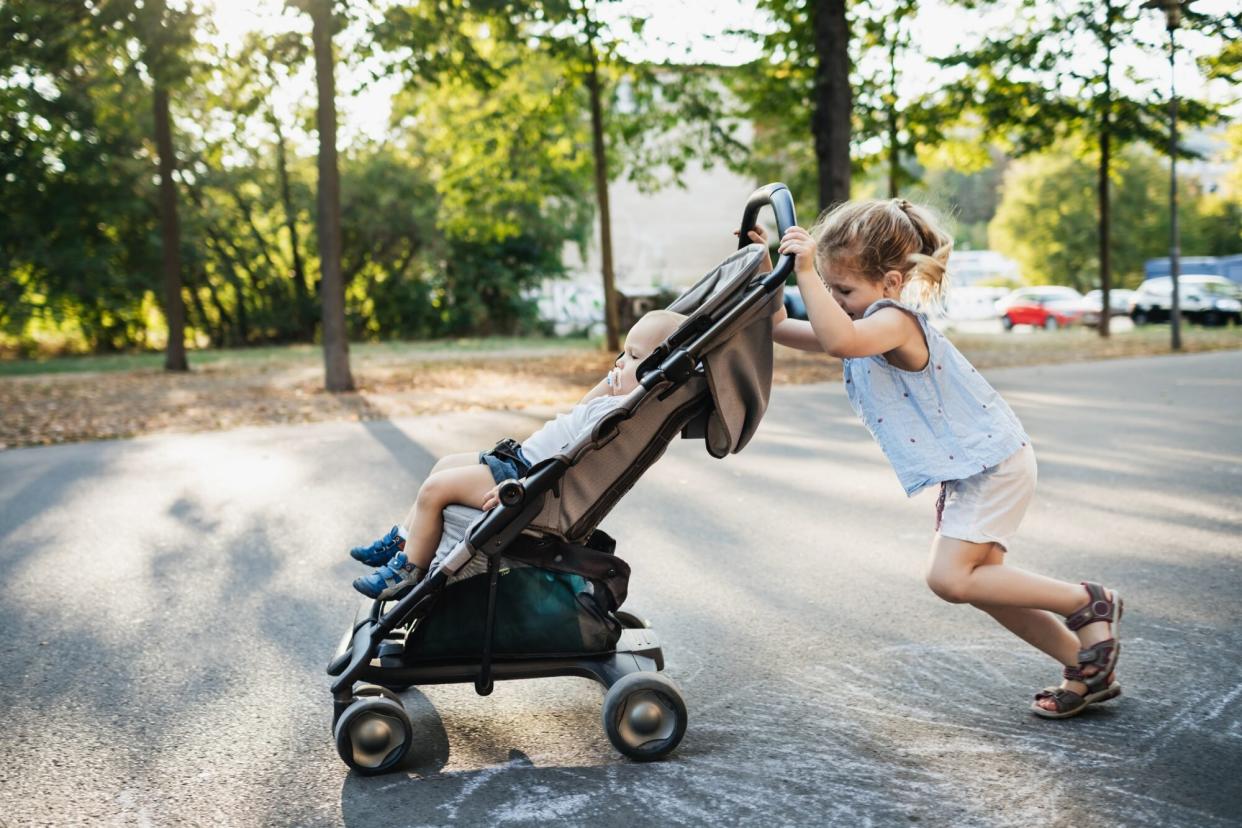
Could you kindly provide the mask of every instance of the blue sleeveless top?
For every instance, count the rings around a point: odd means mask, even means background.
[[[918,312],[892,299],[875,301],[864,313],[864,318],[889,305],[915,316],[924,334],[929,353],[928,363],[922,371],[907,371],[893,366],[881,355],[844,359],[844,382],[851,405],[888,458],[908,496],[941,481],[962,479],[978,474],[1008,458],[1030,441],[1019,420],[1003,399],[954,346]]]

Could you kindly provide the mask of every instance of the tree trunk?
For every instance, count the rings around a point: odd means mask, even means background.
[[[600,217],[602,269],[607,347],[609,351],[620,351],[619,313],[613,266],[607,163],[597,56],[594,47],[594,24],[588,19],[587,28],[587,50],[589,59],[587,81],[590,98],[596,196]]]
[[[154,112],[155,134],[158,155],[159,185],[159,208],[161,231],[164,310],[168,328],[168,338],[164,368],[168,371],[188,371],[188,366],[184,341],[185,317],[179,249],[180,238],[175,185],[173,174],[175,163],[171,133],[168,92],[157,83],[154,92]]]
[[[300,250],[300,241],[296,223],[297,211],[293,204],[287,166],[287,158],[285,141],[278,117],[272,111],[271,121],[277,139],[277,167],[281,193],[282,204],[290,243],[293,266],[292,276],[297,307],[297,322],[300,330],[307,339],[313,339],[314,325],[313,312],[311,306],[310,288]]]
[[[334,62],[332,42],[333,30],[332,0],[318,0],[310,6],[318,96],[317,127],[319,140],[318,163],[318,243],[321,265],[322,326],[325,368],[325,389],[331,392],[349,391],[354,388],[349,361],[349,351],[345,320],[344,287],[341,271],[340,189],[336,142],[336,125]]]
[[[1104,68],[1104,85],[1100,140],[1100,158],[1098,176],[1098,200],[1099,222],[1098,235],[1101,297],[1101,308],[1098,330],[1099,336],[1109,338],[1111,316],[1110,293],[1111,286],[1109,177],[1111,126],[1111,70],[1112,32],[1114,9],[1111,1],[1106,6],[1106,24],[1104,34],[1105,57]]]
[[[889,64],[889,99],[886,103],[886,110],[889,150],[888,190],[890,198],[897,198],[899,191],[900,159],[899,132],[898,126],[896,53],[899,33],[897,30],[889,40],[888,58]]]
[[[813,92],[811,125],[818,171],[819,208],[824,209],[848,200],[850,195],[850,148],[852,93],[850,85],[849,33],[844,0],[813,0],[809,9],[813,24],[816,61]]]

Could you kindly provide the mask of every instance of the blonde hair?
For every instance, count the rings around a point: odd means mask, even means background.
[[[948,286],[947,265],[954,242],[930,209],[912,204],[904,199],[847,201],[825,213],[812,230],[818,260],[844,266],[873,282],[881,282],[886,272],[896,271],[902,274],[902,290],[914,286],[916,303],[925,306],[941,302]]]

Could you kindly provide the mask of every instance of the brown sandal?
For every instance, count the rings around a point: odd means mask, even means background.
[[[1112,699],[1121,694],[1120,684],[1115,681],[1115,669],[1120,652],[1119,623],[1124,610],[1123,600],[1115,590],[1110,596],[1099,584],[1082,582],[1090,600],[1066,617],[1066,626],[1074,632],[1091,623],[1106,622],[1112,624],[1112,637],[1078,651],[1078,665],[1064,667],[1063,678],[1085,684],[1087,692],[1081,695],[1063,687],[1048,687],[1036,694],[1032,707],[1033,712],[1044,718],[1068,718],[1079,714],[1091,705]],[[1050,698],[1054,701],[1055,710],[1047,710],[1037,703]],[[1092,667],[1097,668],[1088,674],[1085,670]]]
[[[1124,604],[1119,594],[1113,591],[1110,598],[1104,589],[1098,584],[1083,582],[1090,601],[1066,617],[1066,626],[1075,633],[1084,626],[1098,622],[1109,622],[1112,626],[1112,637],[1079,651],[1077,667],[1067,667],[1064,672],[1064,678],[1082,682],[1090,690],[1097,690],[1114,672],[1120,651],[1119,625],[1124,609]],[[1096,667],[1095,671],[1087,675],[1083,670],[1089,667]]]
[[[1105,689],[1082,695],[1061,687],[1048,687],[1036,694],[1032,703],[1032,711],[1040,717],[1052,719],[1061,719],[1073,717],[1081,713],[1093,704],[1106,701],[1121,695],[1121,688],[1118,682],[1110,681]],[[1039,705],[1040,700],[1051,698],[1054,702],[1056,710],[1048,710]],[[1066,668],[1067,671],[1075,668]]]

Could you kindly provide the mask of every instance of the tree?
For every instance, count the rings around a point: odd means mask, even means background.
[[[885,168],[888,198],[896,198],[904,186],[918,182],[916,157],[920,148],[937,147],[947,140],[941,128],[955,119],[936,101],[936,90],[929,89],[911,99],[901,93],[900,84],[908,57],[914,53],[912,32],[918,9],[917,0],[891,0],[886,3],[858,7],[857,13],[861,31],[859,42],[860,55],[853,106],[861,135],[871,136],[881,149],[869,155],[859,153],[855,158],[864,169],[881,162]],[[883,61],[871,59],[881,55]]]
[[[741,164],[765,179],[780,178],[793,186],[793,192],[815,192],[814,213],[850,198],[851,146],[860,138],[855,129],[852,68],[856,63],[851,54],[851,33],[844,0],[760,0],[759,7],[770,14],[772,29],[760,36],[764,58],[740,69],[734,89],[746,106],[746,116],[758,125],[753,162]]]
[[[1025,279],[1042,284],[1067,284],[1083,291],[1098,287],[1099,253],[1093,197],[1098,188],[1098,148],[1079,136],[1013,162],[1006,172],[1002,200],[988,229],[991,246],[1019,262]],[[1110,167],[1110,186],[1116,194],[1116,223],[1126,229],[1122,242],[1109,251],[1120,285],[1133,287],[1143,280],[1145,260],[1167,255],[1167,165],[1148,147],[1134,144],[1121,148]],[[1205,191],[1198,180],[1184,181],[1185,195],[1179,210],[1186,250],[1192,255],[1220,255],[1234,251],[1242,233],[1242,206]]]
[[[967,75],[949,91],[956,108],[978,113],[984,125],[983,137],[1003,142],[1016,156],[1044,149],[1069,136],[1091,136],[1098,146],[1095,203],[1098,277],[1106,307],[1111,283],[1111,163],[1117,146],[1141,141],[1157,148],[1167,142],[1164,115],[1151,81],[1130,73],[1140,92],[1120,95],[1113,85],[1113,60],[1118,48],[1125,43],[1151,50],[1153,44],[1144,44],[1133,34],[1139,9],[1132,0],[1107,0],[1103,3],[1083,1],[1053,8],[1034,0],[1023,0],[1013,31],[997,31],[976,48],[945,59],[944,65],[966,67]],[[1187,124],[1203,125],[1214,115],[1211,109],[1200,101],[1185,101],[1184,119]],[[994,6],[994,0],[966,1],[972,9]],[[1099,326],[1100,336],[1109,336],[1107,314]]]
[[[648,171],[656,164],[668,170],[673,181],[691,156],[711,158],[710,149],[732,141],[720,125],[719,91],[711,89],[714,80],[705,73],[685,72],[675,68],[631,64],[619,54],[625,39],[642,33],[643,20],[606,13],[613,0],[450,0],[430,8],[425,4],[403,5],[389,11],[375,39],[390,49],[399,46],[404,54],[399,66],[415,86],[428,86],[448,80],[482,90],[494,90],[515,73],[527,71],[529,64],[522,52],[533,45],[544,60],[551,60],[560,79],[553,108],[565,119],[586,121],[600,234],[608,348],[619,349],[620,336],[613,261],[608,182],[626,174],[646,188],[662,183]],[[617,98],[624,88],[629,112],[618,112]],[[564,166],[562,158],[553,156],[548,166]],[[577,112],[563,104],[579,104]]]
[[[132,67],[135,59],[124,7],[11,1],[0,10],[0,99],[0,245],[0,327],[24,349],[115,350],[146,341],[145,299],[155,286],[154,210],[144,138],[151,132],[143,117],[152,109],[135,105],[150,94]]]
[[[454,48],[448,52],[428,51],[441,57],[435,67],[423,63],[403,66],[407,86],[394,102],[392,138],[366,164],[405,166],[413,183],[433,190],[417,202],[433,218],[434,232],[423,231],[416,237],[377,217],[373,226],[389,237],[404,236],[397,249],[421,248],[420,258],[428,262],[423,280],[440,315],[439,332],[457,334],[468,331],[512,332],[527,325],[533,305],[525,296],[545,278],[562,274],[561,254],[568,242],[584,246],[590,233],[593,165],[584,91],[560,60],[544,49],[532,50],[518,37],[498,36],[505,23],[482,26],[485,18],[461,19]],[[412,28],[404,11],[390,33],[401,37]],[[390,288],[403,295],[415,289],[393,284]]]
[[[353,390],[345,315],[345,292],[341,269],[341,234],[340,183],[336,142],[336,116],[333,36],[338,25],[333,0],[287,0],[292,4],[306,12],[312,20],[312,36],[317,92],[316,124],[319,141],[318,164],[318,238],[321,278],[322,325],[326,390],[336,392]]]
[[[177,165],[169,103],[170,94],[189,74],[185,55],[193,44],[196,16],[192,11],[170,8],[164,0],[131,0],[130,23],[141,50],[141,58],[151,79],[154,133],[159,173],[158,215],[160,220],[164,310],[168,328],[165,371],[188,371],[185,347],[185,306],[183,300],[177,189],[174,172]]]

